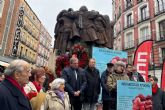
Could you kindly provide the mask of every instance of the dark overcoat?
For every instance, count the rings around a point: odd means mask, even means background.
[[[32,110],[29,101],[25,95],[24,97],[24,95],[20,90],[7,80],[5,79],[4,81],[0,83],[0,110]]]
[[[87,86],[85,90],[85,101],[84,99],[85,103],[91,103],[89,104],[95,103],[97,102],[99,97],[101,87],[100,89],[101,86],[100,85],[101,80],[100,82],[100,77],[99,70],[95,68],[92,70],[88,67],[85,69],[85,73],[87,81]]]
[[[86,83],[87,84],[85,75],[84,70],[80,68],[76,69],[77,75],[77,79],[76,81],[75,74],[74,75],[75,71],[74,69],[70,67],[65,67],[67,68],[64,68],[62,72],[62,76],[65,80],[65,88],[66,90],[69,94],[70,98],[74,98],[74,92],[78,91],[79,89],[80,93],[80,100],[83,100],[84,98],[84,91],[86,87]]]

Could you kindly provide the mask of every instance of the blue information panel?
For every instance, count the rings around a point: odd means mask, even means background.
[[[101,73],[106,70],[106,64],[109,62],[115,63],[116,61],[120,61],[127,62],[127,52],[119,51],[106,48],[102,48],[94,47],[92,49],[92,58],[95,58],[96,62],[96,66],[98,70],[99,68],[100,73]]]
[[[117,81],[117,110],[151,110],[152,106],[151,95],[152,97],[152,88],[151,83],[140,82],[128,81],[124,81],[121,80]]]

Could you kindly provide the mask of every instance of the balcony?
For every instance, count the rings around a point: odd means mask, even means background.
[[[138,20],[138,23],[148,20],[150,18],[149,11],[146,11],[142,14],[143,13],[139,14],[138,18],[139,16]]]
[[[137,4],[143,2],[143,0],[137,0]]]
[[[126,29],[130,27],[134,26],[134,20],[133,19],[126,22],[125,21],[124,28],[125,29]]]
[[[120,11],[117,17],[117,21],[120,17],[121,15],[121,13]]]
[[[125,9],[124,7],[125,11],[133,7],[133,1],[129,1],[131,2],[126,2],[125,5]]]
[[[135,45],[134,44],[134,40],[131,40],[124,43],[125,44],[124,47],[125,49],[129,49],[134,47]]]
[[[138,41],[138,45],[139,44],[144,41],[147,40],[151,40],[151,35],[144,35],[143,37],[139,37]]]
[[[22,44],[26,45],[26,40],[25,37],[24,39],[22,35],[20,40],[22,43]]]
[[[165,13],[165,3],[163,4],[158,4],[160,5],[156,7],[155,10],[155,16],[160,14]]]
[[[156,41],[165,41],[165,31],[161,31],[157,33],[157,36]]]

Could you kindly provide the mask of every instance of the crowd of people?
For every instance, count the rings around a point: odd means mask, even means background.
[[[100,72],[96,67],[96,60],[93,58],[89,59],[88,66],[84,69],[80,68],[78,64],[79,60],[75,57],[70,58],[70,66],[66,67],[62,70],[62,76],[59,78],[53,78],[50,74],[50,69],[43,67],[37,67],[33,69],[31,68],[30,64],[23,60],[18,59],[11,62],[9,66],[4,70],[6,71],[0,73],[0,104],[1,110],[117,110],[117,80],[125,80],[134,81],[145,82],[142,75],[138,73],[136,69],[133,65],[129,64],[125,64],[124,62],[120,61],[116,62],[115,64],[111,63],[112,62],[107,63],[107,67],[105,71],[100,76]],[[150,76],[148,81],[152,84],[152,110],[165,110],[165,93],[159,88],[157,83],[158,79],[154,76]],[[99,95],[101,94],[101,101],[99,101]],[[102,89],[102,95],[101,93]]]

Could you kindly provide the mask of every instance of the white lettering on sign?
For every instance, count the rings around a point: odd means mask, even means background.
[[[140,70],[140,67],[146,67],[146,64],[144,63],[137,63],[137,71],[142,74],[146,74],[146,71],[142,70]]]
[[[147,62],[147,60],[146,59],[142,59],[141,56],[147,56],[147,52],[139,52],[138,55],[137,61],[140,62]]]
[[[140,67],[144,67],[144,69],[147,65],[146,64],[147,60],[146,57],[142,58],[142,56],[147,56],[149,54],[146,52],[138,52],[137,65],[137,71],[140,73],[144,75],[145,73],[146,75],[146,71],[144,70],[140,70]]]

